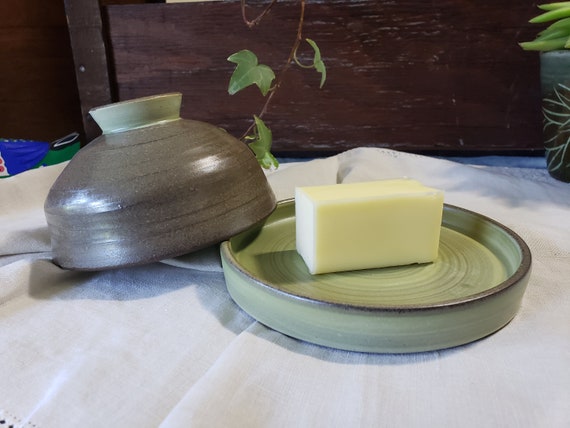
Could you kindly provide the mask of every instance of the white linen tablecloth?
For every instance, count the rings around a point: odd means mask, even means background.
[[[446,160],[365,147],[325,159],[285,165],[267,175],[279,199],[292,197],[295,185],[322,184],[407,176],[444,190],[446,202],[484,214],[511,228],[527,242],[533,254],[533,272],[519,313],[506,328],[480,341],[447,350],[401,355],[356,353],[320,347],[282,335],[255,321],[234,303],[227,292],[215,248],[190,256],[151,265],[93,273],[64,271],[51,263],[49,237],[42,205],[50,187],[64,165],[34,170],[0,181],[0,426],[35,428],[58,427],[390,427],[570,427],[570,186],[550,178],[544,170],[471,166]]]

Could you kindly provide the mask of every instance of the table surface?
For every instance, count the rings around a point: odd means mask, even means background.
[[[349,426],[422,427],[570,427],[570,185],[553,180],[546,172],[542,158],[511,158],[443,159],[363,147],[328,158],[299,162],[284,162],[278,170],[266,173],[278,200],[292,197],[295,186],[350,182],[407,176],[444,190],[446,202],[486,215],[510,228],[523,238],[533,252],[533,271],[519,312],[507,326],[487,338],[451,349],[409,354],[378,354],[343,351],[303,342],[267,328],[240,309],[228,295],[216,246],[199,253],[148,265],[100,272],[74,272],[62,270],[51,262],[50,240],[42,206],[48,191],[65,164],[43,168],[0,180],[0,420],[2,426],[27,427],[195,427],[345,427]]]

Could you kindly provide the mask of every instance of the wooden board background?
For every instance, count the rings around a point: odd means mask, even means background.
[[[516,42],[532,38],[538,29],[526,23],[536,12],[535,3],[516,0],[484,2],[462,0],[414,1],[307,1],[304,35],[318,42],[328,69],[328,79],[324,89],[318,89],[319,76],[316,72],[291,68],[265,119],[274,133],[274,149],[277,154],[298,156],[333,153],[360,146],[389,147],[405,151],[466,154],[489,153],[533,153],[542,149],[539,103],[538,54],[521,51]],[[256,52],[261,61],[277,69],[283,65],[295,35],[299,4],[294,1],[279,2],[260,26],[250,30],[241,21],[239,1],[201,3],[110,5],[104,8],[103,21],[110,35],[110,61],[113,71],[114,100],[122,100],[171,91],[184,93],[182,117],[214,122],[238,137],[246,130],[252,115],[260,110],[263,100],[254,87],[232,97],[225,92],[234,65],[225,60],[231,53],[246,48]]]
[[[17,138],[50,141],[64,136],[71,132],[82,130],[82,119],[79,109],[79,96],[75,82],[74,69],[63,2],[39,0],[0,0],[0,138]]]

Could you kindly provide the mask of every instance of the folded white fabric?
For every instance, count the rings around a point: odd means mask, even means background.
[[[367,354],[330,349],[298,341],[264,327],[236,306],[227,293],[214,248],[200,255],[143,266],[92,273],[67,272],[51,263],[47,228],[43,214],[43,200],[63,165],[39,169],[0,181],[0,423],[21,427],[98,427],[102,426],[171,427],[339,427],[354,426],[416,427],[437,426],[566,427],[570,418],[570,290],[570,186],[544,176],[525,178],[524,171],[474,167],[443,160],[380,149],[362,148],[325,159],[286,165],[267,176],[279,199],[292,197],[295,185],[358,181],[408,176],[445,191],[446,202],[479,212],[507,225],[526,240],[533,254],[533,272],[520,312],[508,326],[488,338],[453,349],[406,355]]]

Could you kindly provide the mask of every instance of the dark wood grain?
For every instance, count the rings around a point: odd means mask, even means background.
[[[72,132],[81,130],[81,116],[79,112],[79,99],[74,77],[73,66],[63,2],[48,2],[41,0],[1,0],[0,8],[0,138],[20,138],[50,141]]]
[[[68,27],[71,47],[72,47],[75,76],[80,97],[80,108],[81,124],[86,140],[89,141],[100,134],[100,130],[88,113],[91,108],[107,104],[117,100],[115,93],[116,81],[113,75],[113,69],[108,57],[108,50],[109,38],[101,18],[101,8],[110,5],[138,4],[153,3],[157,0],[63,0]]]
[[[100,130],[87,112],[93,107],[107,104],[113,101],[111,79],[109,73],[105,35],[101,18],[99,0],[64,0],[74,61],[77,85],[81,98],[81,112],[83,119],[84,132],[90,141]]]
[[[328,81],[323,89],[318,89],[319,76],[315,72],[291,68],[265,119],[274,132],[274,150],[281,156],[339,152],[357,146],[389,147],[408,151],[458,153],[526,153],[541,150],[538,72],[538,56],[519,49],[517,42],[532,37],[536,30],[525,23],[535,12],[534,3],[509,0],[498,2],[477,2],[462,0],[441,0],[437,2],[347,1],[308,2],[304,36],[317,40],[328,68]],[[261,61],[275,68],[283,65],[295,35],[299,2],[279,2],[262,24],[252,30],[247,29],[240,19],[239,2],[207,2],[201,3],[127,5],[109,5],[104,14],[111,41],[111,58],[116,80],[117,98],[121,100],[179,90],[184,93],[183,116],[217,124],[238,137],[248,127],[251,116],[260,110],[263,100],[254,87],[230,97],[225,90],[234,65],[225,60],[233,52],[246,48],[256,52]]]

